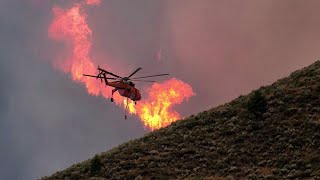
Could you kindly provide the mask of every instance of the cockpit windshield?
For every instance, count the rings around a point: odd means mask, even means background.
[[[135,84],[133,82],[129,81],[128,84],[131,86],[135,87]]]

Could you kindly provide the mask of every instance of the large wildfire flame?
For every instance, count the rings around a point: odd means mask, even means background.
[[[58,7],[53,7],[54,19],[49,28],[48,34],[50,38],[65,42],[70,45],[72,49],[72,53],[70,58],[60,60],[58,59],[54,61],[54,64],[65,72],[67,72],[71,74],[73,80],[84,83],[89,94],[94,95],[101,95],[106,98],[110,98],[111,94],[111,88],[105,86],[94,78],[87,78],[82,76],[84,73],[89,74],[97,74],[96,65],[90,57],[92,31],[87,23],[86,15],[83,8],[85,6],[100,4],[100,0],[87,0],[80,3],[75,3],[70,9],[65,9]],[[194,95],[191,87],[187,84],[177,79],[173,78],[162,83],[155,83],[146,91],[147,97],[145,97],[135,105],[131,101],[127,104],[126,99],[122,97],[116,92],[114,98],[117,105],[124,107],[128,107],[130,113],[138,115],[145,126],[152,130],[164,127],[181,118],[179,113],[171,109],[173,105],[182,103],[185,100]]]

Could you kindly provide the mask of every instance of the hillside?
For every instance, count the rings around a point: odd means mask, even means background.
[[[43,179],[95,179],[103,178],[110,179],[146,179],[191,178],[207,178],[211,179],[238,178],[252,179],[261,178],[275,179],[284,178],[294,178],[303,179],[312,177],[320,179],[320,60],[310,66],[293,73],[288,77],[281,79],[269,86],[263,87],[245,96],[240,96],[231,102],[189,117],[184,120],[176,122],[169,126],[148,134],[141,138],[121,145],[84,162],[72,166],[64,171],[58,172],[49,177],[44,177]]]

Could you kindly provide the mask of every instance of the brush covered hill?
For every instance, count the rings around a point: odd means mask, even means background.
[[[290,178],[305,179],[320,179],[320,60],[309,66],[293,73],[289,77],[281,79],[269,86],[261,88],[245,96],[241,96],[228,103],[176,122],[171,125],[148,134],[141,138],[128,142],[110,150],[97,155],[93,158],[78,164],[74,165],[63,171],[57,172],[51,176],[42,179],[172,179],[197,178],[212,179],[255,179],[259,178],[274,179]]]

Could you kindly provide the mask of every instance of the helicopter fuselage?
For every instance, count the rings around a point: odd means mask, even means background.
[[[121,96],[129,98],[133,101],[137,101],[141,100],[141,94],[139,90],[128,83],[123,81],[114,81],[112,82],[107,82],[106,85],[113,87],[115,87],[118,91]]]

